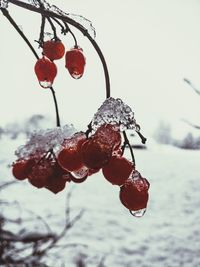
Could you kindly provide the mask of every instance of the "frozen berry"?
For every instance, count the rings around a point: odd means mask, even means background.
[[[149,195],[148,197],[149,182],[144,178],[140,177],[141,178],[133,179],[128,179],[122,187],[121,186],[120,193],[120,199],[123,205],[128,209],[132,211],[135,211],[145,209],[147,205],[148,199]]]
[[[41,188],[45,186],[47,182],[48,178],[54,175],[54,168],[51,160],[45,158],[41,160],[33,166],[31,171],[28,176],[29,182],[34,186],[38,188]]]
[[[60,59],[64,56],[65,52],[65,48],[63,44],[60,40],[51,40],[44,42],[43,49],[43,54],[51,60],[56,60]]]
[[[81,78],[84,72],[84,69],[86,61],[84,56],[82,52],[82,49],[78,47],[79,48],[75,47],[76,48],[73,48],[69,51],[66,52],[65,59],[66,64],[65,66],[68,70],[70,74],[74,79],[78,79]]]
[[[29,177],[28,176],[28,175],[31,171],[31,169],[34,164],[34,160],[20,160],[18,161],[13,164],[12,171],[14,177],[19,180],[23,180]]]
[[[96,169],[101,168],[106,164],[108,163],[111,157],[112,153],[112,149],[111,149],[109,144],[103,142],[102,143],[100,139],[93,137],[91,138],[90,138],[86,141],[83,144],[81,148],[81,154],[84,165],[90,169]]]
[[[62,168],[67,170],[68,171],[74,171],[82,167],[83,165],[80,153],[75,149],[77,148],[63,148],[59,153],[57,157],[58,162]]]
[[[125,183],[126,179],[127,180],[131,173],[133,169],[133,164],[125,158],[123,157],[112,157],[108,164],[103,167],[102,170],[104,177],[111,183],[115,185],[119,185],[120,186]]]
[[[62,145],[64,147],[63,148],[59,153],[57,157],[58,162],[61,167],[66,170],[72,172],[70,171],[75,171],[83,167],[82,159],[81,156],[80,151],[82,144],[86,139],[86,137],[84,133],[80,132],[75,134],[70,138],[66,139],[65,140]]]
[[[120,135],[119,127],[117,125],[107,124],[103,124],[96,130],[95,135],[96,136],[98,136],[98,138],[107,143],[111,145],[109,146],[112,146],[113,150],[118,150],[121,144],[121,133]]]
[[[57,68],[55,64],[46,57],[43,57],[37,61],[35,65],[35,72],[37,77],[40,84],[43,88],[47,88],[51,87],[55,78],[57,74]]]
[[[56,194],[64,189],[67,181],[61,176],[55,176],[57,175],[48,177],[47,181],[46,182],[45,188],[49,190],[55,194]]]

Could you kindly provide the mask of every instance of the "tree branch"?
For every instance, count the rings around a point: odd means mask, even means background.
[[[186,78],[183,79],[185,83],[186,82],[198,95],[200,95],[200,91],[191,83],[191,81]]]

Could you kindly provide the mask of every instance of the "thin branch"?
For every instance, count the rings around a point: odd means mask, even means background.
[[[183,121],[194,128],[200,130],[200,126],[192,123],[185,119],[182,119],[182,121]]]
[[[9,21],[16,30],[24,40],[27,44],[37,59],[39,59],[39,57],[36,52],[35,50],[27,38],[21,30],[13,19],[10,15],[7,9],[1,9],[1,10],[3,14]]]
[[[200,94],[200,90],[199,90],[193,85],[191,81],[186,78],[183,79],[185,83],[186,82],[199,96]]]
[[[45,16],[41,15],[41,23],[40,32],[39,43],[39,47],[42,47],[44,42],[44,32],[46,19]]]
[[[55,41],[59,40],[59,38],[57,36],[56,28],[53,23],[51,19],[48,17],[47,18],[47,19],[52,29],[54,36]]]
[[[124,151],[127,144],[130,150],[131,155],[133,164],[134,164],[134,167],[136,165],[135,160],[135,159],[132,147],[128,139],[125,131],[123,131],[124,141],[124,143],[122,147],[122,151],[124,154]]]
[[[55,94],[55,92],[53,88],[54,87],[50,87],[50,91],[51,90],[54,102],[55,109],[56,115],[56,123],[57,127],[60,127],[61,126],[60,121],[59,113],[57,101]]]
[[[6,187],[7,187],[16,183],[16,181],[9,181],[11,182],[7,182],[0,185],[0,190],[2,190]]]

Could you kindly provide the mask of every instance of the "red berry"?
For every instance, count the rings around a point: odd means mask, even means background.
[[[127,180],[131,173],[133,169],[133,164],[125,158],[123,157],[112,157],[108,164],[103,167],[102,170],[104,177],[110,182],[115,185],[119,185],[120,186],[125,183],[126,179]]]
[[[97,138],[93,137],[84,142],[81,148],[81,154],[84,165],[90,169],[96,169],[101,168],[106,164],[108,163],[110,159],[112,154],[112,150],[108,144],[106,143],[100,142],[102,141]]]
[[[81,156],[80,151],[82,143],[86,140],[86,136],[84,133],[80,132],[75,134],[72,137],[65,140],[62,145],[64,147],[59,153],[57,157],[58,162],[61,167],[66,170],[72,172],[70,171],[75,171],[81,168],[83,165]]]
[[[37,61],[35,65],[35,72],[37,77],[40,84],[43,88],[47,88],[51,87],[54,80],[56,76],[57,72],[57,68],[55,64],[47,58],[45,57],[43,57]]]
[[[63,148],[59,153],[57,157],[58,162],[62,168],[68,171],[74,171],[81,168],[83,165],[80,153],[75,149],[77,148]]]
[[[47,180],[45,187],[45,188],[49,190],[55,194],[56,194],[64,189],[67,181],[62,178],[64,177],[60,176],[50,176]]]
[[[51,60],[56,60],[60,59],[64,56],[65,52],[65,48],[63,44],[60,40],[54,41],[55,40],[51,40],[44,42],[43,49],[43,54]]]
[[[138,210],[145,209],[147,205],[148,199],[148,191],[149,185],[148,181],[144,178],[140,177],[141,178],[133,179],[128,179],[122,187],[121,186],[120,193],[120,199],[123,205],[128,209],[132,211],[136,211]]]
[[[20,160],[13,164],[12,172],[14,177],[19,180],[23,180],[27,178],[29,173],[31,172],[31,169],[34,164],[34,160]]]
[[[51,159],[45,159],[45,158],[41,160],[33,166],[31,171],[28,176],[29,182],[34,186],[38,188],[41,188],[45,186],[47,182],[48,178],[54,175],[54,168],[53,164],[55,164],[56,163],[52,163]]]
[[[114,154],[114,151],[118,151],[120,149],[121,143],[121,135],[119,131],[119,127],[116,125],[108,124],[104,124],[100,126],[95,133],[95,137],[96,136],[104,142],[109,144],[112,148]]]
[[[80,48],[72,48],[71,50],[66,52],[65,59],[66,64],[65,66],[68,70],[70,74],[73,78],[77,79],[81,78],[84,72],[85,62],[86,64],[85,58],[82,52],[82,49]]]

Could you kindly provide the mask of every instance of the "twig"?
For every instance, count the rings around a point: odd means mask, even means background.
[[[199,96],[200,94],[200,90],[199,90],[193,85],[191,81],[186,78],[183,79],[185,83],[186,82]]]
[[[200,130],[200,126],[192,123],[185,119],[182,119],[182,121],[183,121],[194,128]]]

